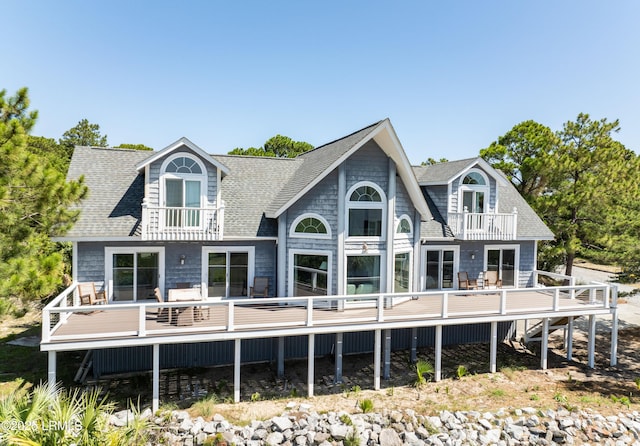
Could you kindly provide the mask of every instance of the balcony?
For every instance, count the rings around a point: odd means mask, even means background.
[[[448,224],[455,237],[462,240],[515,240],[517,235],[517,210],[514,208],[513,212],[509,214],[505,213],[472,213],[468,212],[448,214]]]
[[[142,231],[141,236],[143,240],[182,241],[200,241],[223,240],[224,211],[224,203],[220,207],[213,206],[197,208],[193,207],[161,207],[149,206],[143,202],[142,209]]]

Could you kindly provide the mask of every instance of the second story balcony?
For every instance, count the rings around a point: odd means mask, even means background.
[[[463,240],[512,240],[516,239],[517,233],[517,210],[514,208],[512,213],[473,213],[469,212],[453,213],[448,213],[448,224],[456,238]]]
[[[150,206],[143,202],[142,217],[142,227],[141,236],[143,240],[174,240],[187,241],[210,240],[223,240],[224,206],[194,207],[166,207]]]

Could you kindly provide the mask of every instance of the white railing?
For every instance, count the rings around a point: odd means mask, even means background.
[[[510,214],[504,213],[475,213],[465,212],[448,214],[448,225],[451,229],[455,237],[464,240],[514,240],[517,235],[517,211],[514,207],[514,212]]]
[[[565,286],[556,287],[461,291],[436,291],[413,293],[387,293],[363,295],[317,296],[284,298],[236,299],[212,301],[199,301],[124,303],[110,303],[106,305],[80,306],[77,302],[69,306],[69,296],[73,295],[74,284],[43,309],[42,343],[65,341],[91,341],[117,337],[138,339],[142,337],[178,334],[187,335],[217,332],[226,337],[232,332],[261,332],[276,331],[282,335],[294,328],[297,332],[318,329],[342,329],[359,325],[359,330],[390,327],[397,328],[415,326],[418,322],[422,327],[430,319],[433,325],[451,320],[462,323],[485,322],[498,319],[502,320],[549,317],[598,311],[612,311],[617,305],[615,292],[611,293],[608,284],[593,284],[569,287]],[[213,315],[190,325],[177,326],[158,320],[163,311],[197,309],[198,314]],[[69,318],[74,314],[88,314],[99,312],[105,322],[97,325],[92,317]],[[77,324],[80,330],[71,330],[66,334],[56,333],[65,321],[68,325]],[[365,300],[369,305],[350,311],[348,305]],[[585,292],[589,299],[571,299],[566,296]],[[394,301],[406,301],[401,305],[392,305]],[[120,345],[121,341],[113,340],[114,344]]]
[[[149,240],[219,240],[223,240],[224,204],[218,207],[214,206],[197,208],[193,207],[165,207],[149,206],[145,201],[142,205],[142,240]]]

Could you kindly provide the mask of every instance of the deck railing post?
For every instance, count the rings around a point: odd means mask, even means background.
[[[227,330],[230,331],[234,331],[234,310],[235,306],[233,301],[228,301],[228,319]]]
[[[575,299],[575,294],[576,278],[572,276],[571,276],[569,280],[570,286],[571,286],[570,295],[570,299]]]
[[[501,293],[500,304],[500,314],[502,315],[506,315],[507,313],[507,304],[506,306],[507,298],[507,290],[502,289]]]
[[[384,295],[380,294],[377,299],[377,321],[379,322],[383,322],[384,320],[384,303],[383,296]]]
[[[590,304],[594,304],[595,302],[596,291],[595,288],[590,288],[589,291],[589,302]]]
[[[50,310],[45,307],[42,311],[42,319],[43,317],[42,327],[41,340],[44,342],[49,342],[50,340],[51,321],[50,320]]]
[[[139,309],[138,316],[138,323],[139,327],[138,334],[139,337],[145,337],[146,335],[146,306],[143,304],[139,304],[138,309]]]
[[[444,291],[442,298],[442,302],[441,315],[443,319],[449,318],[448,317],[448,293]]]
[[[604,308],[608,309],[610,306],[610,292],[611,288],[608,286],[607,285],[604,289],[604,303],[603,301]]]
[[[313,299],[311,296],[307,298],[307,324],[305,324],[309,327],[313,326]]]
[[[560,289],[558,288],[557,287],[554,291],[553,307],[553,311],[555,312],[559,311],[560,293]]]

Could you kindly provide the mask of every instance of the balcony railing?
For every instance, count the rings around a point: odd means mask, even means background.
[[[512,240],[516,239],[517,233],[517,211],[514,207],[513,213],[509,214],[505,213],[472,213],[468,212],[448,214],[448,224],[452,231],[455,237],[464,240]]]
[[[223,240],[224,204],[218,207],[214,206],[198,208],[194,207],[155,207],[142,203],[142,240],[184,240],[188,241],[203,240]]]

